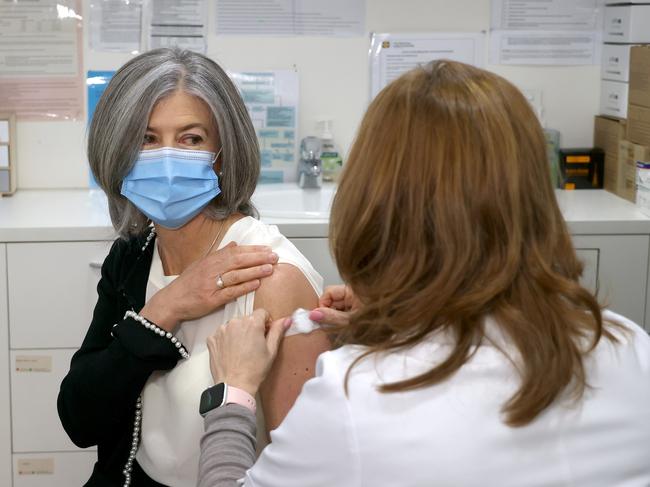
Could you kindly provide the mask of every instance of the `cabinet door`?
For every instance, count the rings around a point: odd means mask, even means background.
[[[96,458],[96,452],[81,451],[72,453],[52,452],[14,455],[13,487],[76,487],[84,485],[91,475]]]
[[[100,266],[108,252],[111,242],[57,242],[53,243],[27,243],[7,244],[7,254],[9,293],[9,316],[11,349],[47,348],[76,348],[80,346],[92,317],[92,312],[97,299],[96,288],[100,275]]]
[[[612,310],[628,318],[641,326],[645,325],[645,313],[648,267],[648,254],[650,238],[644,235],[574,235],[573,240],[579,256],[589,255],[590,259],[587,264],[586,276],[596,275],[599,300]],[[598,256],[594,260],[594,254],[597,250]],[[592,270],[595,263],[596,271]]]
[[[342,281],[330,253],[327,238],[292,238],[291,241],[311,263],[316,270],[321,274],[324,280],[324,286],[340,284]]]
[[[10,415],[9,362],[8,337],[7,287],[6,260],[6,245],[0,243],[0,485],[5,486],[11,486],[11,436]]]
[[[69,369],[70,359],[75,349],[65,349],[51,350],[44,349],[40,350],[12,350],[10,356],[12,369],[11,376],[11,392],[13,453],[53,451],[79,451],[66,434],[58,417],[56,402],[61,381]]]

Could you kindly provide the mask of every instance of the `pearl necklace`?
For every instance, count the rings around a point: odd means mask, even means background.
[[[131,448],[128,459],[122,473],[126,477],[122,487],[129,487],[131,483],[131,474],[140,439],[140,434],[142,415],[142,397],[140,394],[136,402],[135,408],[136,408],[133,428]],[[151,231],[147,237],[145,242],[141,250],[144,252],[155,236],[155,229],[152,225]]]

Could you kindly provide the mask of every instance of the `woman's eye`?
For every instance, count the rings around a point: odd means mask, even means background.
[[[203,142],[203,138],[197,135],[189,135],[184,137],[183,136],[182,142],[187,145],[197,145]]]
[[[153,135],[149,134],[145,134],[144,138],[143,139],[143,145],[147,145],[151,144],[155,142],[155,138]]]

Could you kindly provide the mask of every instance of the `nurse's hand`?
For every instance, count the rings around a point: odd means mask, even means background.
[[[223,382],[229,385],[246,391],[254,397],[269,371],[272,365],[285,332],[291,323],[291,319],[282,319],[271,322],[269,313],[265,310],[260,308],[255,310],[252,315],[241,318],[233,319],[217,329],[215,333],[206,340],[210,356],[210,369],[215,383]]]
[[[273,253],[270,247],[262,246],[240,246],[232,243],[210,254],[187,267],[173,282],[156,293],[145,305],[140,314],[166,331],[172,331],[182,322],[197,319],[207,315],[223,305],[257,289],[260,285],[260,279],[270,276],[278,259],[277,254]]]
[[[344,326],[349,323],[350,315],[360,307],[360,302],[349,286],[345,285],[328,286],[319,300],[319,307],[311,311],[309,317],[311,320],[322,324],[338,326]]]

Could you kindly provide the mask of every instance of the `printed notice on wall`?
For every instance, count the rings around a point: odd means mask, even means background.
[[[174,46],[202,53],[206,53],[207,17],[207,4],[205,0],[150,0],[145,11],[143,34],[149,49]]]
[[[90,22],[89,37],[92,50],[105,51],[128,52],[137,54],[141,49],[142,0],[92,0],[89,5],[90,9]]]
[[[494,64],[547,65],[586,65],[599,63],[602,35],[602,0],[492,0],[491,7],[490,62]]]
[[[261,168],[260,183],[276,183],[296,181],[297,159],[297,128],[298,92],[299,88],[298,75],[295,71],[281,71],[228,73],[238,87],[248,110],[257,134],[261,157]]]
[[[462,33],[394,34],[372,34],[370,54],[371,74],[371,98],[375,97],[383,87],[407,71],[434,60],[445,59],[462,62],[481,67],[484,63],[485,33]]]
[[[342,37],[361,36],[365,35],[365,0],[217,0],[216,17],[217,35],[232,35],[297,36],[301,35],[316,36],[338,36]]]
[[[82,79],[81,73],[82,59],[81,28],[81,0],[18,0],[0,2],[0,112],[15,112],[21,119],[78,119],[83,112]]]

